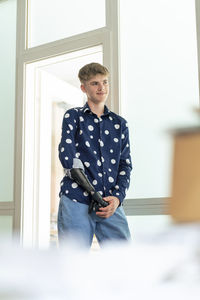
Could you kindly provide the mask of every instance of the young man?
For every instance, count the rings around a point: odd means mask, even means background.
[[[109,92],[109,83],[108,79],[109,73],[107,68],[97,63],[91,63],[81,68],[78,75],[81,83],[81,89],[87,96],[87,103],[82,107],[70,109],[65,114],[63,120],[61,141],[59,145],[59,157],[64,169],[70,170],[73,166],[74,159],[81,161],[84,166],[84,170],[87,177],[97,191],[101,194],[103,198],[109,205],[89,214],[88,209],[91,199],[91,195],[81,187],[69,176],[65,175],[61,183],[60,200],[58,216],[58,230],[59,242],[69,236],[82,239],[86,245],[90,246],[92,242],[93,236],[95,234],[100,244],[107,241],[116,240],[129,240],[130,234],[127,222],[122,205],[127,190],[129,186],[130,174],[132,167],[131,162],[129,140],[129,134],[126,121],[121,117],[109,110],[105,105]]]

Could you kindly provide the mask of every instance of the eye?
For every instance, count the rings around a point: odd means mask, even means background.
[[[94,85],[98,85],[98,82],[91,82],[91,85],[96,86]]]

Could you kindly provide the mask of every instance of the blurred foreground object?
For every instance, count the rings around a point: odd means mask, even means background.
[[[200,224],[179,225],[168,226],[170,227],[158,235],[153,235],[149,234],[141,236],[131,244],[115,243],[108,243],[101,251],[95,252],[86,251],[68,239],[66,246],[61,249],[38,250],[21,248],[16,245],[7,244],[5,241],[0,241],[0,299],[5,300],[100,300],[147,300],[145,299],[164,300],[199,300],[200,292]]]
[[[200,126],[195,126],[181,129],[174,132],[174,154],[173,163],[172,186],[172,196],[170,200],[169,209],[169,214],[171,215],[175,222],[191,222],[200,221]]]

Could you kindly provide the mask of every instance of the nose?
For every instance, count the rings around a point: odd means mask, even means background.
[[[98,86],[98,90],[101,91],[105,88],[104,87],[103,83],[99,83]]]

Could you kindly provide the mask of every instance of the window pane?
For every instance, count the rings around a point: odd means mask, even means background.
[[[29,0],[28,19],[28,47],[32,47],[40,45],[46,43],[61,39],[92,30],[94,30],[105,26],[105,0],[75,0],[71,1],[61,0],[53,1],[55,0]]]
[[[198,82],[197,49],[195,15],[195,1],[181,0],[123,0],[121,4],[121,61],[122,99],[121,105],[122,109],[122,114],[129,122],[133,167],[131,187],[127,195],[128,198],[166,197],[170,195],[170,180],[172,149],[172,140],[167,130],[176,126],[191,124],[196,121],[193,109],[199,105]]]
[[[11,216],[1,216],[0,214],[0,237],[11,238],[12,236],[12,225],[13,217]]]
[[[13,183],[14,161],[14,131],[15,123],[14,119],[15,113],[14,114],[15,106],[15,65],[16,53],[15,55],[16,47],[16,0],[11,0],[7,1],[0,1],[0,38],[1,42],[0,53],[0,113],[0,135],[1,139],[0,156],[0,170],[1,168],[0,177],[0,202],[9,201],[13,201]]]
[[[131,234],[131,235],[133,239],[141,236],[142,235],[152,235],[160,233],[166,230],[172,225],[172,221],[170,216],[166,215],[142,215],[140,216],[127,216],[127,218]]]

